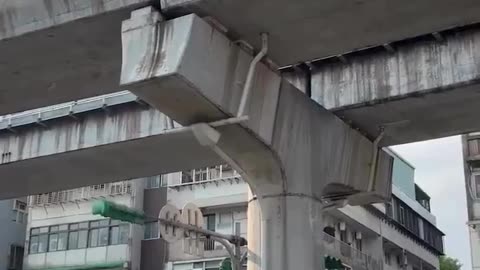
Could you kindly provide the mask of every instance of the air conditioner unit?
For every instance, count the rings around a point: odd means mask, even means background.
[[[339,230],[342,231],[346,231],[346,223],[344,222],[340,222],[339,225]]]
[[[361,240],[362,238],[362,233],[361,232],[357,232],[355,233],[355,237],[357,240]]]

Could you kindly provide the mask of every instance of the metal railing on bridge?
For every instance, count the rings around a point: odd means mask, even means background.
[[[374,258],[371,256],[362,252],[326,233],[322,233],[324,242],[323,240],[326,255],[330,255],[339,259],[353,269],[364,270],[383,270],[383,262]]]
[[[133,190],[132,182],[128,181],[123,181],[121,182],[111,183],[89,186],[75,189],[53,192],[46,193],[35,195],[29,197],[28,202],[30,206],[37,206],[55,204],[59,204],[99,198],[104,198],[114,196],[129,194],[133,194]]]
[[[128,91],[122,91],[115,93],[93,97],[76,101],[68,102],[50,106],[40,108],[17,113],[0,116],[0,130],[13,130],[13,128],[20,126],[32,124],[38,124],[42,125],[44,121],[68,116],[75,117],[75,114],[81,113],[98,109],[106,108],[112,106],[137,101],[139,100],[135,95]]]

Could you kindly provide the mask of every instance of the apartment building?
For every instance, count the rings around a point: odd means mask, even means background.
[[[325,210],[325,227],[318,237],[323,239],[327,255],[341,259],[346,269],[391,270],[401,269],[416,270],[428,270],[439,269],[439,256],[443,254],[443,234],[436,226],[436,218],[430,211],[430,198],[414,181],[414,167],[394,152],[388,151],[394,157],[393,176],[393,198],[389,203],[364,206],[348,206],[338,209]],[[203,210],[205,227],[218,232],[246,236],[247,230],[248,185],[240,176],[228,166],[216,166],[216,167],[200,169],[170,175],[164,179],[167,186],[167,202],[181,208],[186,202],[193,202]],[[185,254],[181,242],[169,246],[169,260],[166,270],[216,270],[221,260],[227,256],[226,250],[220,245],[209,240],[204,243],[204,253],[202,257]],[[157,233],[149,236],[147,241],[161,241]],[[156,227],[156,224],[148,226]]]
[[[480,270],[480,190],[480,133],[472,133],[462,136],[463,151],[465,180],[468,215],[468,225],[470,241],[472,268],[474,270]]]
[[[70,190],[35,195],[28,198],[29,212],[27,229],[26,250],[24,262],[24,269],[63,269],[67,268],[116,269],[140,269],[140,253],[143,235],[143,228],[114,220],[107,219],[91,214],[92,203],[98,199],[105,199],[139,209],[143,209],[144,180],[140,179],[132,181],[125,181],[91,186]]]
[[[227,257],[227,252],[223,246],[207,238],[203,244],[203,255],[186,254],[183,241],[167,245],[158,232],[158,222],[154,221],[160,209],[167,202],[180,208],[189,202],[196,204],[203,211],[205,228],[221,233],[247,236],[248,184],[228,164],[211,167],[133,180],[37,195],[29,197],[29,209],[26,248],[24,263],[25,269],[86,269],[118,269],[149,270],[153,269],[184,270],[216,270],[223,259]],[[414,181],[414,167],[390,150],[394,157],[393,176],[393,194],[391,202],[366,206],[348,206],[338,209],[325,209],[325,229],[316,236],[323,240],[327,255],[340,259],[346,269],[373,270],[394,270],[398,269],[417,270],[428,270],[439,269],[439,256],[443,254],[443,234],[436,226],[435,216],[430,211],[430,198]],[[127,224],[91,215],[91,204],[98,199],[106,199],[145,211],[153,219],[143,226]]]
[[[0,201],[0,269],[17,270],[21,270],[23,262],[24,250],[25,234],[28,218],[26,198],[20,198],[8,200]]]

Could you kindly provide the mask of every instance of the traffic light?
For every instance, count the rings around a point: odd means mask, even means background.
[[[223,260],[222,261],[220,265],[219,270],[232,270],[232,265],[231,258],[226,258]]]
[[[124,221],[131,223],[140,224],[144,224],[146,216],[143,212],[138,210],[114,203],[109,201],[103,200],[99,200],[94,203],[92,207],[92,213],[111,218],[112,219]]]
[[[328,270],[339,270],[344,269],[344,267],[340,259],[334,258],[336,257],[326,256],[325,259],[325,269]]]

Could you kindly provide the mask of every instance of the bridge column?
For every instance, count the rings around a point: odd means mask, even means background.
[[[260,219],[249,218],[250,270],[323,269],[322,224],[322,202],[348,201],[353,204],[376,202],[390,196],[390,178],[392,158],[382,151],[375,156],[372,142],[351,128],[331,113],[310,99],[263,63],[258,64],[244,115],[237,117],[246,77],[253,56],[243,50],[204,20],[193,14],[167,21],[151,20],[143,18],[158,18],[151,14],[139,12],[123,24],[123,58],[121,82],[124,89],[128,89],[182,125],[191,126],[204,147],[210,148],[239,171],[248,182],[255,197],[250,203],[249,215]],[[221,125],[209,125],[214,121],[223,121],[237,124]],[[370,172],[371,165],[375,168],[373,178]]]

